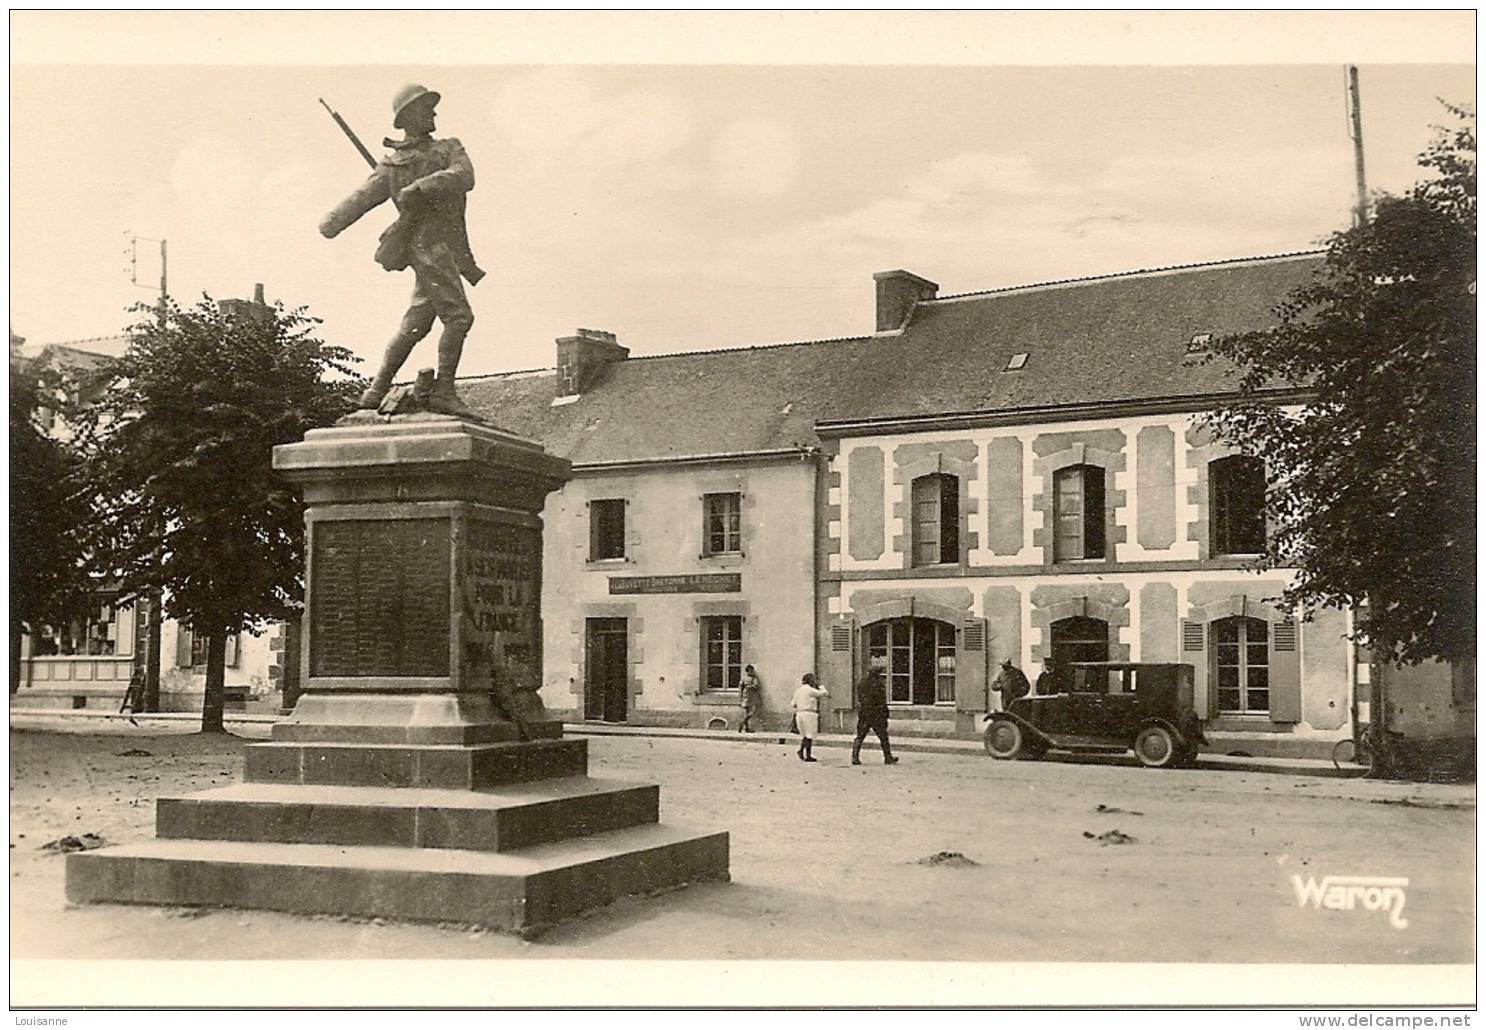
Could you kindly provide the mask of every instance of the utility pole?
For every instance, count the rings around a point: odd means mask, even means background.
[[[1349,117],[1348,132],[1353,143],[1356,181],[1356,205],[1354,211],[1353,224],[1355,228],[1368,222],[1368,205],[1366,188],[1358,70],[1355,65],[1347,65],[1347,104]]]
[[[152,590],[144,600],[148,622],[145,651],[145,687],[142,707],[145,712],[157,712],[160,707],[161,646],[162,640],[162,596],[158,590]],[[167,311],[168,286],[167,265],[167,243],[165,239],[153,240],[136,236],[126,230],[130,245],[130,281],[137,286],[147,286],[138,279],[137,245],[139,241],[158,242],[160,253],[160,267],[158,317],[163,329]]]
[[[1370,649],[1369,706],[1369,735],[1373,760],[1372,776],[1388,775],[1386,749],[1388,721],[1386,670],[1388,660],[1375,649]],[[1369,222],[1369,208],[1367,199],[1358,68],[1349,64],[1346,68],[1346,95],[1348,114],[1348,134],[1353,143],[1356,184],[1356,202],[1353,215],[1353,228],[1360,228]],[[1356,691],[1354,686],[1353,709],[1357,707]],[[1354,713],[1354,736],[1356,732],[1356,718]]]

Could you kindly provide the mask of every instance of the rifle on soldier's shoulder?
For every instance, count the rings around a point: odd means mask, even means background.
[[[353,145],[371,167],[375,168],[377,164],[376,160],[355,134],[339,113],[332,109],[322,98],[318,98],[320,102]]]

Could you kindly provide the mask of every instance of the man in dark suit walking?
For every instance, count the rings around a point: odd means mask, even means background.
[[[898,759],[892,754],[888,735],[888,709],[887,696],[883,673],[878,669],[871,669],[857,687],[856,696],[858,715],[857,724],[851,759],[853,765],[860,765],[860,750],[869,729],[875,733],[883,752],[885,765],[897,764]]]

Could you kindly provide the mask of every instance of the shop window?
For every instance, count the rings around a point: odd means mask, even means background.
[[[625,515],[626,501],[622,499],[602,499],[589,502],[590,524],[590,560],[603,560],[623,558],[625,554]]]
[[[1237,455],[1211,461],[1208,467],[1210,494],[1210,529],[1211,553],[1215,555],[1256,554],[1265,551],[1265,466],[1262,459]]]
[[[711,555],[740,553],[742,549],[741,532],[741,493],[707,493],[703,498],[704,520],[704,554]]]
[[[1103,558],[1105,554],[1105,496],[1103,468],[1089,465],[1076,465],[1057,470],[1054,481],[1054,561]]]
[[[912,516],[913,562],[916,567],[956,562],[960,561],[959,532],[959,478],[953,475],[938,473],[916,478],[912,484]]]
[[[32,653],[33,657],[54,656],[118,656],[132,653],[130,637],[133,631],[132,619],[127,618],[130,610],[119,608],[114,595],[96,595],[88,599],[88,606],[70,618],[56,625],[43,625],[33,641]]]
[[[1233,714],[1268,713],[1270,709],[1269,624],[1261,620],[1237,616],[1215,621],[1210,628],[1219,712]]]
[[[739,691],[742,675],[742,635],[743,619],[739,616],[710,616],[702,618],[702,682],[704,690],[711,692]]]
[[[1079,616],[1059,620],[1051,625],[1051,656],[1055,664],[1066,667],[1069,662],[1106,662],[1110,660],[1108,623],[1101,619]]]
[[[867,627],[868,660],[870,668],[881,670],[886,678],[890,704],[953,704],[955,699],[956,659],[955,626],[926,618],[899,618],[875,623]]]

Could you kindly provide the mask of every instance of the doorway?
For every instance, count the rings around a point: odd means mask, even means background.
[[[586,670],[584,719],[611,722],[627,721],[628,692],[627,620],[623,618],[588,618],[586,622]]]

